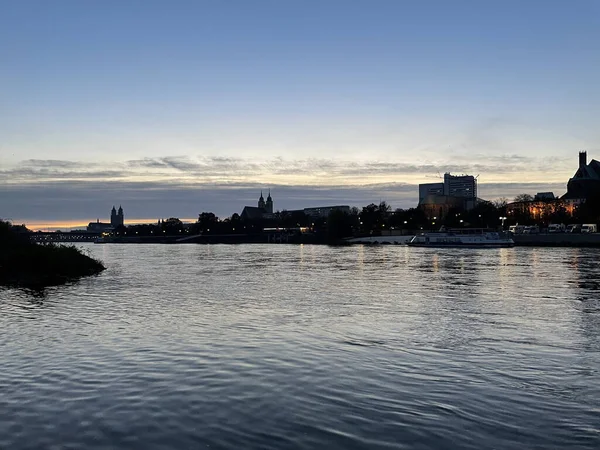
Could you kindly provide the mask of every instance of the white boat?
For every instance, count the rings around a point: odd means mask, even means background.
[[[417,247],[453,247],[476,248],[499,248],[514,247],[514,242],[510,235],[503,232],[491,231],[484,229],[452,229],[448,230],[441,230],[438,232],[427,232],[414,236],[406,245]]]

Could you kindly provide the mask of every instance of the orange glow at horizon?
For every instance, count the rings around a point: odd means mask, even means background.
[[[13,220],[12,223],[18,225],[24,224],[29,229],[33,231],[38,231],[62,229],[85,229],[90,222],[88,221],[77,220],[67,221],[33,221]],[[150,224],[157,224],[157,219],[135,219],[125,220],[125,225]],[[185,223],[196,222],[197,218],[181,218],[180,220]],[[109,223],[109,221],[100,221],[105,223]]]

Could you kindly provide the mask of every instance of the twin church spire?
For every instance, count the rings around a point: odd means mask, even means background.
[[[273,212],[273,201],[269,190],[268,196],[266,200],[264,199],[262,190],[261,189],[261,194],[259,199],[258,202],[258,208],[264,209],[263,210],[267,213],[272,214]]]
[[[114,228],[125,225],[124,224],[124,214],[123,210],[121,206],[119,208],[117,213],[117,211],[113,205],[113,207],[111,211],[111,226]]]

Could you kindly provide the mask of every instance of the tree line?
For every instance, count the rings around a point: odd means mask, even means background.
[[[521,209],[513,209],[512,214],[508,213],[508,199],[504,198],[491,202],[480,200],[474,208],[468,211],[461,208],[449,208],[442,217],[428,217],[422,207],[392,209],[387,202],[373,203],[361,208],[354,207],[348,212],[334,209],[327,218],[310,216],[301,211],[279,211],[269,216],[252,220],[243,220],[238,213],[222,219],[211,212],[200,213],[196,222],[185,224],[178,218],[168,218],[155,224],[135,225],[117,228],[114,233],[119,236],[125,235],[152,236],[255,234],[262,233],[264,229],[275,228],[308,232],[318,235],[322,240],[333,241],[354,236],[375,236],[385,234],[408,234],[420,231],[436,230],[443,226],[447,228],[471,227],[496,229],[502,225],[506,228],[513,224],[546,226],[550,223],[600,223],[600,196],[596,196],[577,208],[572,216],[568,213],[566,204],[561,200],[537,201],[535,214],[529,208]],[[533,197],[521,193],[514,201],[526,202],[533,201]]]

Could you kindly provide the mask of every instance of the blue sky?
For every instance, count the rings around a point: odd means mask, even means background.
[[[256,189],[272,187],[276,209],[340,202],[360,205],[385,199],[397,208],[415,205],[418,183],[431,181],[444,170],[480,175],[480,193],[489,199],[535,189],[561,191],[577,165],[577,150],[586,149],[590,157],[600,157],[600,87],[600,2],[594,0],[558,1],[230,1],[21,1],[0,1],[0,207],[0,215],[26,221],[64,221],[103,217],[113,203],[123,203],[129,218],[172,216],[193,217],[207,209],[225,217],[256,201]],[[88,201],[74,209],[84,192]]]

